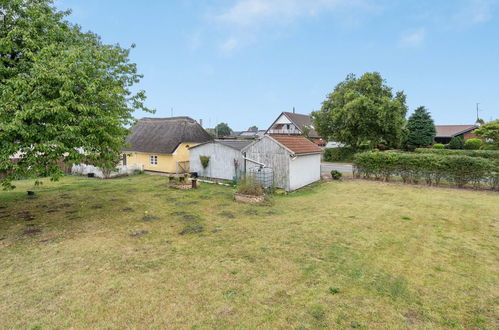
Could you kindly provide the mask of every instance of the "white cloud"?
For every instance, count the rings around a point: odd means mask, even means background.
[[[214,15],[215,22],[220,23],[224,30],[229,31],[230,36],[220,45],[220,49],[224,52],[230,52],[254,42],[261,30],[277,26],[286,26],[293,23],[302,18],[314,16],[328,12],[333,12],[338,13],[338,20],[348,21],[349,25],[352,21],[351,11],[357,15],[367,10],[373,10],[373,7],[368,4],[371,0],[237,0],[232,6],[221,11],[218,15]]]
[[[454,24],[463,25],[472,25],[477,24],[484,23],[492,19],[494,10],[499,1],[497,0],[466,0],[464,4],[459,9],[453,17]]]
[[[399,43],[401,47],[413,48],[421,46],[424,42],[426,37],[426,30],[423,28],[419,28],[421,29],[413,30],[408,32],[403,35],[402,36]]]
[[[271,23],[286,22],[302,16],[311,16],[323,11],[329,11],[337,9],[341,7],[348,7],[361,6],[366,2],[363,0],[239,0],[231,7],[216,17],[218,20],[241,27],[249,27],[264,23]]]

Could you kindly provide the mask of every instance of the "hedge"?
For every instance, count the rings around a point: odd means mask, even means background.
[[[417,153],[428,154],[447,155],[462,156],[477,157],[489,159],[499,161],[499,150],[463,150],[441,149],[418,148],[414,150]]]
[[[350,162],[352,161],[355,154],[355,152],[352,148],[346,147],[339,147],[337,148],[327,148],[325,149],[323,157],[324,161],[334,161],[339,162],[343,161],[346,162]]]
[[[443,155],[432,153],[406,153],[384,152],[366,152],[355,155],[354,160],[354,174],[356,177],[371,178],[388,181],[392,178],[397,176],[401,177],[404,183],[418,183],[424,181],[429,185],[439,185],[442,180],[446,180],[460,187],[470,184],[477,186],[481,184],[488,184],[494,189],[499,189],[499,163],[484,158],[465,156]]]

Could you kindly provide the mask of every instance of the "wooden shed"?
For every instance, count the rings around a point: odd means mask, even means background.
[[[320,180],[320,166],[322,149],[312,142],[302,136],[280,135],[266,135],[261,139],[250,144],[241,150],[245,158],[245,167],[247,172],[255,171],[259,168],[268,168],[272,169],[274,186],[289,191],[295,190],[312,183]]]
[[[218,179],[229,180],[238,179],[242,174],[244,170],[244,162],[241,150],[252,142],[247,140],[213,140],[190,148],[190,166],[191,172],[197,172],[199,176],[201,176]],[[205,170],[202,165],[200,159],[201,156],[209,157],[208,165]]]

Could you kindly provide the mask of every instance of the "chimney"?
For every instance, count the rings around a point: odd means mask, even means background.
[[[200,126],[203,127],[203,121],[201,118],[199,121]]]
[[[293,113],[295,113],[295,107],[293,107]]]

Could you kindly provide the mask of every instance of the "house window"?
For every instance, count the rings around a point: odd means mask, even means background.
[[[150,158],[150,164],[153,165],[157,165],[158,163],[157,155],[151,155]]]

